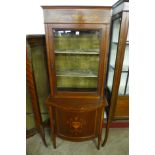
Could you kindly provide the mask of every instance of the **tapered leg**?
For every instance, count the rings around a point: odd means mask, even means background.
[[[107,121],[106,129],[105,136],[104,140],[102,144],[102,147],[105,146],[106,143],[109,135],[110,122],[111,121]]]
[[[50,122],[51,134],[51,138],[53,142],[53,147],[56,148],[56,137],[55,133],[54,126],[53,113],[51,105],[49,108],[50,118]]]
[[[38,131],[42,139],[45,146],[47,147],[47,143],[46,142],[44,129],[42,125],[40,125],[40,128],[39,126]]]
[[[98,151],[100,149],[101,141],[102,134],[102,130],[104,118],[104,107],[102,107],[101,110],[101,116],[100,125],[98,137]]]
[[[97,145],[98,151],[100,149],[101,141],[101,135],[98,135],[98,147]]]
[[[53,147],[56,148],[56,137],[53,133],[52,128],[51,130],[51,138],[53,142]]]

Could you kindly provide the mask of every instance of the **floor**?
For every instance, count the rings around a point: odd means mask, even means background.
[[[106,143],[105,147],[101,147],[100,150],[97,150],[96,145],[97,140],[91,140],[83,142],[71,142],[57,138],[57,147],[55,150],[51,142],[49,129],[46,129],[45,134],[46,132],[46,141],[48,145],[48,147],[45,147],[39,135],[40,134],[37,134],[32,137],[28,139],[27,138],[26,144],[27,150],[26,148],[27,153],[25,154],[30,155],[128,155],[129,153],[129,129],[127,128],[111,128],[109,138],[107,144]],[[102,135],[104,138],[104,132],[105,130],[103,128],[103,135]]]

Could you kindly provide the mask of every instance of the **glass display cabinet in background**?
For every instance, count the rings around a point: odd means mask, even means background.
[[[107,116],[106,132],[104,140],[102,144],[103,147],[106,143],[108,138],[109,133],[109,129],[112,122],[112,120],[124,119],[128,120],[129,116],[129,37],[128,33],[129,19],[129,1],[127,0],[121,0],[117,2],[113,5],[113,6],[111,26],[111,32],[109,52],[108,66],[107,70],[106,87],[106,96],[108,101],[108,105],[106,108]]]
[[[108,66],[107,79],[107,96],[109,103],[108,110],[110,117],[113,117],[113,119],[128,119],[129,115],[129,43],[128,26],[129,18],[128,1],[126,0],[122,0],[113,5],[113,12],[111,30],[111,37],[110,46],[109,51],[110,49]]]
[[[73,141],[82,141],[90,139],[98,138],[98,149],[100,148],[104,110],[106,103],[104,88],[105,86],[107,62],[108,47],[109,43],[109,38],[111,15],[111,7],[105,6],[43,6],[46,37],[47,56],[50,87],[50,93],[45,103],[48,108],[50,117],[51,134],[54,148],[56,148],[56,136]]]
[[[38,62],[37,65],[38,67],[42,66],[43,65],[39,65],[41,61],[41,59],[38,61],[38,56],[42,53],[43,49],[43,45],[42,42],[38,41],[39,39],[40,41],[40,36],[36,36],[30,35],[26,37],[26,137],[28,137],[32,136],[36,133],[38,132],[40,135],[45,145],[46,146],[47,146],[45,138],[44,127],[43,122],[43,118],[45,121],[45,119],[42,115],[41,111],[42,111],[40,99],[41,95],[40,90],[42,90],[46,93],[43,89],[43,85],[41,81],[41,76],[37,76],[36,73],[37,71],[37,75],[40,71],[44,71],[47,69],[36,69],[36,67],[35,63]],[[38,87],[38,78],[39,80],[39,84],[41,84],[41,87]],[[47,90],[48,87],[49,86],[45,86]],[[34,55],[38,55],[37,56],[34,57]],[[46,75],[47,74],[43,75],[46,76]]]

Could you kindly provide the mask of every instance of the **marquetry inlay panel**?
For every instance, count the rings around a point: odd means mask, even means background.
[[[96,129],[96,124],[97,126],[96,119],[96,112],[95,110],[86,112],[82,112],[78,111],[72,112],[62,109],[56,109],[56,122],[57,126],[56,129],[58,134],[71,136],[72,137],[81,137],[95,135]]]

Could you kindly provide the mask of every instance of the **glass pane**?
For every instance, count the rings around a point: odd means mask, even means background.
[[[112,28],[112,37],[111,41],[110,54],[110,59],[108,73],[108,78],[107,85],[109,90],[111,91],[112,89],[113,80],[115,65],[117,51],[119,36],[120,26],[121,18],[114,20]]]
[[[128,36],[127,34],[127,38],[125,51],[123,63],[122,69],[122,73],[123,75],[123,73],[127,75],[126,76],[128,76],[128,78],[126,78],[126,82],[125,79],[125,75],[124,76],[122,75],[123,77],[121,77],[121,79],[119,89],[119,95],[124,95],[122,94],[127,95],[129,95],[128,88],[128,84],[129,72],[129,43]],[[124,88],[124,92],[123,94],[123,90]]]
[[[129,65],[129,35],[127,35],[126,45],[124,58],[123,63],[122,71],[128,71]],[[128,32],[128,34],[129,34],[129,33]]]
[[[126,72],[122,72],[120,81],[119,92],[118,93],[120,96],[125,94],[125,89],[127,78],[127,73]]]
[[[128,30],[127,41],[128,43],[129,41],[129,28]]]
[[[53,31],[54,35],[55,55],[56,74],[57,78],[57,89],[60,90],[84,91],[88,91],[92,90],[93,91],[97,90],[98,76],[99,59],[100,39],[100,30],[71,30],[67,29],[63,30],[58,29],[54,29]]]
[[[129,65],[129,45],[127,43],[126,45],[124,57],[122,69],[122,71],[128,71]]]
[[[28,87],[26,82],[26,130],[27,130],[31,129],[35,127],[35,122],[32,108],[31,97],[29,93]]]
[[[126,95],[129,95],[129,80],[128,80],[126,92]]]

